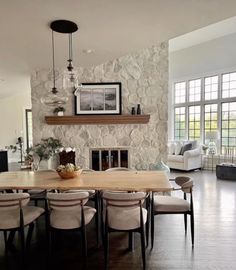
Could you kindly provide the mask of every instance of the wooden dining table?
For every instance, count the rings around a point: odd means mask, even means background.
[[[67,179],[65,180],[60,178],[56,171],[15,171],[13,172],[6,172],[0,173],[0,189],[14,189],[18,190],[39,189],[49,190],[54,189],[62,190],[75,189],[110,190],[117,191],[125,190],[128,191],[143,191],[147,192],[152,191],[158,191],[163,192],[172,190],[172,187],[165,172],[161,171],[115,171],[111,172],[97,171],[90,172],[84,171],[78,177],[71,179]]]

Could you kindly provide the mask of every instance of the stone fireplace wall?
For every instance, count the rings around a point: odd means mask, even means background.
[[[141,104],[142,114],[150,114],[150,122],[146,124],[112,125],[71,125],[57,126],[47,125],[44,120],[45,115],[52,115],[52,109],[40,103],[40,99],[47,94],[51,87],[51,78],[52,74],[51,70],[37,70],[32,73],[31,80],[33,122],[33,137],[34,143],[38,143],[41,138],[46,138],[51,136],[61,140],[65,146],[76,147],[76,153],[77,163],[84,167],[89,167],[89,149],[97,147],[129,147],[130,155],[130,167],[138,169],[149,169],[150,164],[155,163],[162,159],[165,161],[167,156],[167,131],[168,109],[168,42],[163,42],[156,46],[134,53],[130,54],[95,67],[87,68],[78,68],[80,82],[122,82],[122,114],[130,114],[132,107]],[[74,97],[71,89],[67,89],[67,93],[69,97],[69,102],[65,105],[66,110],[65,115],[74,115]],[[57,87],[62,89],[64,70],[57,70]]]

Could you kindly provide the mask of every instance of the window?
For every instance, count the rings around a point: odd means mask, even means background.
[[[195,80],[193,80],[189,81],[189,101],[192,102],[196,101],[200,101],[201,97],[201,80],[199,79]]]
[[[225,98],[236,97],[236,72],[232,72],[232,73],[223,74],[222,77],[222,98]]]
[[[201,107],[199,106],[189,106],[189,116],[188,129],[189,139],[194,140],[199,140],[200,138],[200,127],[201,111]]]
[[[175,108],[175,140],[181,140],[185,139],[186,122],[185,115],[185,107],[177,107],[179,108]]]
[[[221,127],[222,125],[221,132],[221,141],[222,153],[226,153],[228,150],[228,149],[236,146],[236,102],[230,102],[228,103],[222,103],[222,114]]]
[[[209,141],[207,138],[207,132],[209,135],[209,132],[216,131],[217,133],[218,127],[218,105],[216,104],[207,104],[206,106],[205,104],[204,117],[204,138],[205,143],[209,143]]]
[[[184,103],[186,100],[186,82],[179,82],[181,83],[176,83],[175,86],[175,104]]]
[[[206,77],[204,80],[205,88],[204,86],[205,91],[204,96],[206,101],[207,100],[213,100],[218,98],[218,76],[214,76],[210,77]]]
[[[26,149],[30,149],[28,148],[32,147],[33,143],[32,128],[33,130],[32,125],[32,110],[28,109],[25,110],[26,128]]]
[[[209,76],[174,83],[174,91],[175,97],[173,106],[174,120],[173,131],[175,140],[183,140],[187,139],[192,140],[197,140],[208,145],[210,141],[214,141],[216,144],[219,152],[223,153],[230,153],[236,155],[236,71],[222,74],[216,74]]]

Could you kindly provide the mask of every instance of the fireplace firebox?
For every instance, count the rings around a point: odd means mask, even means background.
[[[90,168],[97,171],[104,171],[109,168],[120,167],[124,167],[129,168],[129,150],[126,148],[92,148],[94,149],[90,149]]]

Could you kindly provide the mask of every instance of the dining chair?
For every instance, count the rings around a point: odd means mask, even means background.
[[[107,192],[103,192],[102,196],[104,203],[103,213],[104,231],[103,235],[104,241],[104,251],[105,265],[105,269],[108,269],[109,239],[109,234],[112,232],[122,231],[129,232],[139,232],[141,237],[141,247],[142,253],[143,269],[147,268],[146,267],[145,244],[145,224],[147,221],[147,210],[142,207],[147,195],[143,192],[129,193],[121,193],[111,192],[105,191]]]
[[[47,226],[47,231],[49,238],[49,249],[50,255],[52,248],[52,235],[57,231],[63,230],[66,231],[80,231],[82,238],[82,250],[84,259],[86,264],[87,250],[86,231],[86,227],[91,221],[96,213],[96,209],[85,205],[89,198],[89,192],[82,192],[70,193],[47,193],[48,204],[47,215],[48,219]]]
[[[89,193],[89,200],[93,202],[94,202],[94,206],[96,210],[95,218],[96,228],[96,232],[97,244],[99,247],[100,243],[100,239],[99,235],[100,229],[100,213],[101,215],[100,206],[100,202],[99,198],[100,196],[99,191],[95,190],[85,190],[78,189],[74,190],[67,190],[63,192],[68,193],[74,193],[84,191]],[[94,170],[86,168],[87,169],[82,169],[82,174],[85,174],[90,172],[94,172]]]
[[[149,231],[150,221],[149,223],[150,217],[150,196],[147,196],[146,203],[146,208],[148,212],[147,220],[146,225],[146,244],[148,247],[149,239]],[[106,170],[106,172],[121,171],[132,171],[132,169],[124,167],[113,167],[115,168],[110,168]],[[130,233],[129,235],[130,249],[134,250],[133,249],[133,233]],[[126,191],[115,191],[118,192],[128,192]],[[129,193],[131,192],[129,191],[128,191]]]
[[[173,188],[173,191],[177,191],[182,190],[183,192],[183,199],[178,197],[172,196],[167,196],[157,195],[153,194],[151,201],[151,248],[153,248],[154,242],[154,215],[173,214],[184,214],[184,219],[185,233],[187,233],[187,216],[190,215],[191,225],[191,234],[192,246],[194,246],[194,220],[193,197],[192,193],[193,185],[193,181],[190,177],[180,176],[172,180],[177,184],[178,188]],[[189,196],[186,195],[189,194]],[[189,197],[189,201],[188,198],[186,198]]]
[[[32,206],[28,206],[30,199],[30,195],[27,193],[5,193],[0,195],[0,231],[3,231],[4,235],[5,249],[7,255],[10,239],[9,241],[10,235],[15,235],[15,231],[19,232],[21,247],[22,258],[24,258],[25,248],[29,248],[30,242],[32,235],[34,227],[34,221],[38,218],[44,213],[44,209],[39,207]],[[24,228],[29,225],[28,236],[27,234],[26,245],[25,244],[25,235]],[[8,232],[10,233],[8,239]]]
[[[30,200],[33,201],[35,206],[38,206],[38,202],[40,201],[44,203],[45,205],[46,201],[46,197],[47,191],[42,189],[30,189],[25,191],[30,194]],[[51,172],[56,171],[51,169],[45,170],[40,170],[40,169],[37,171],[44,172]]]

